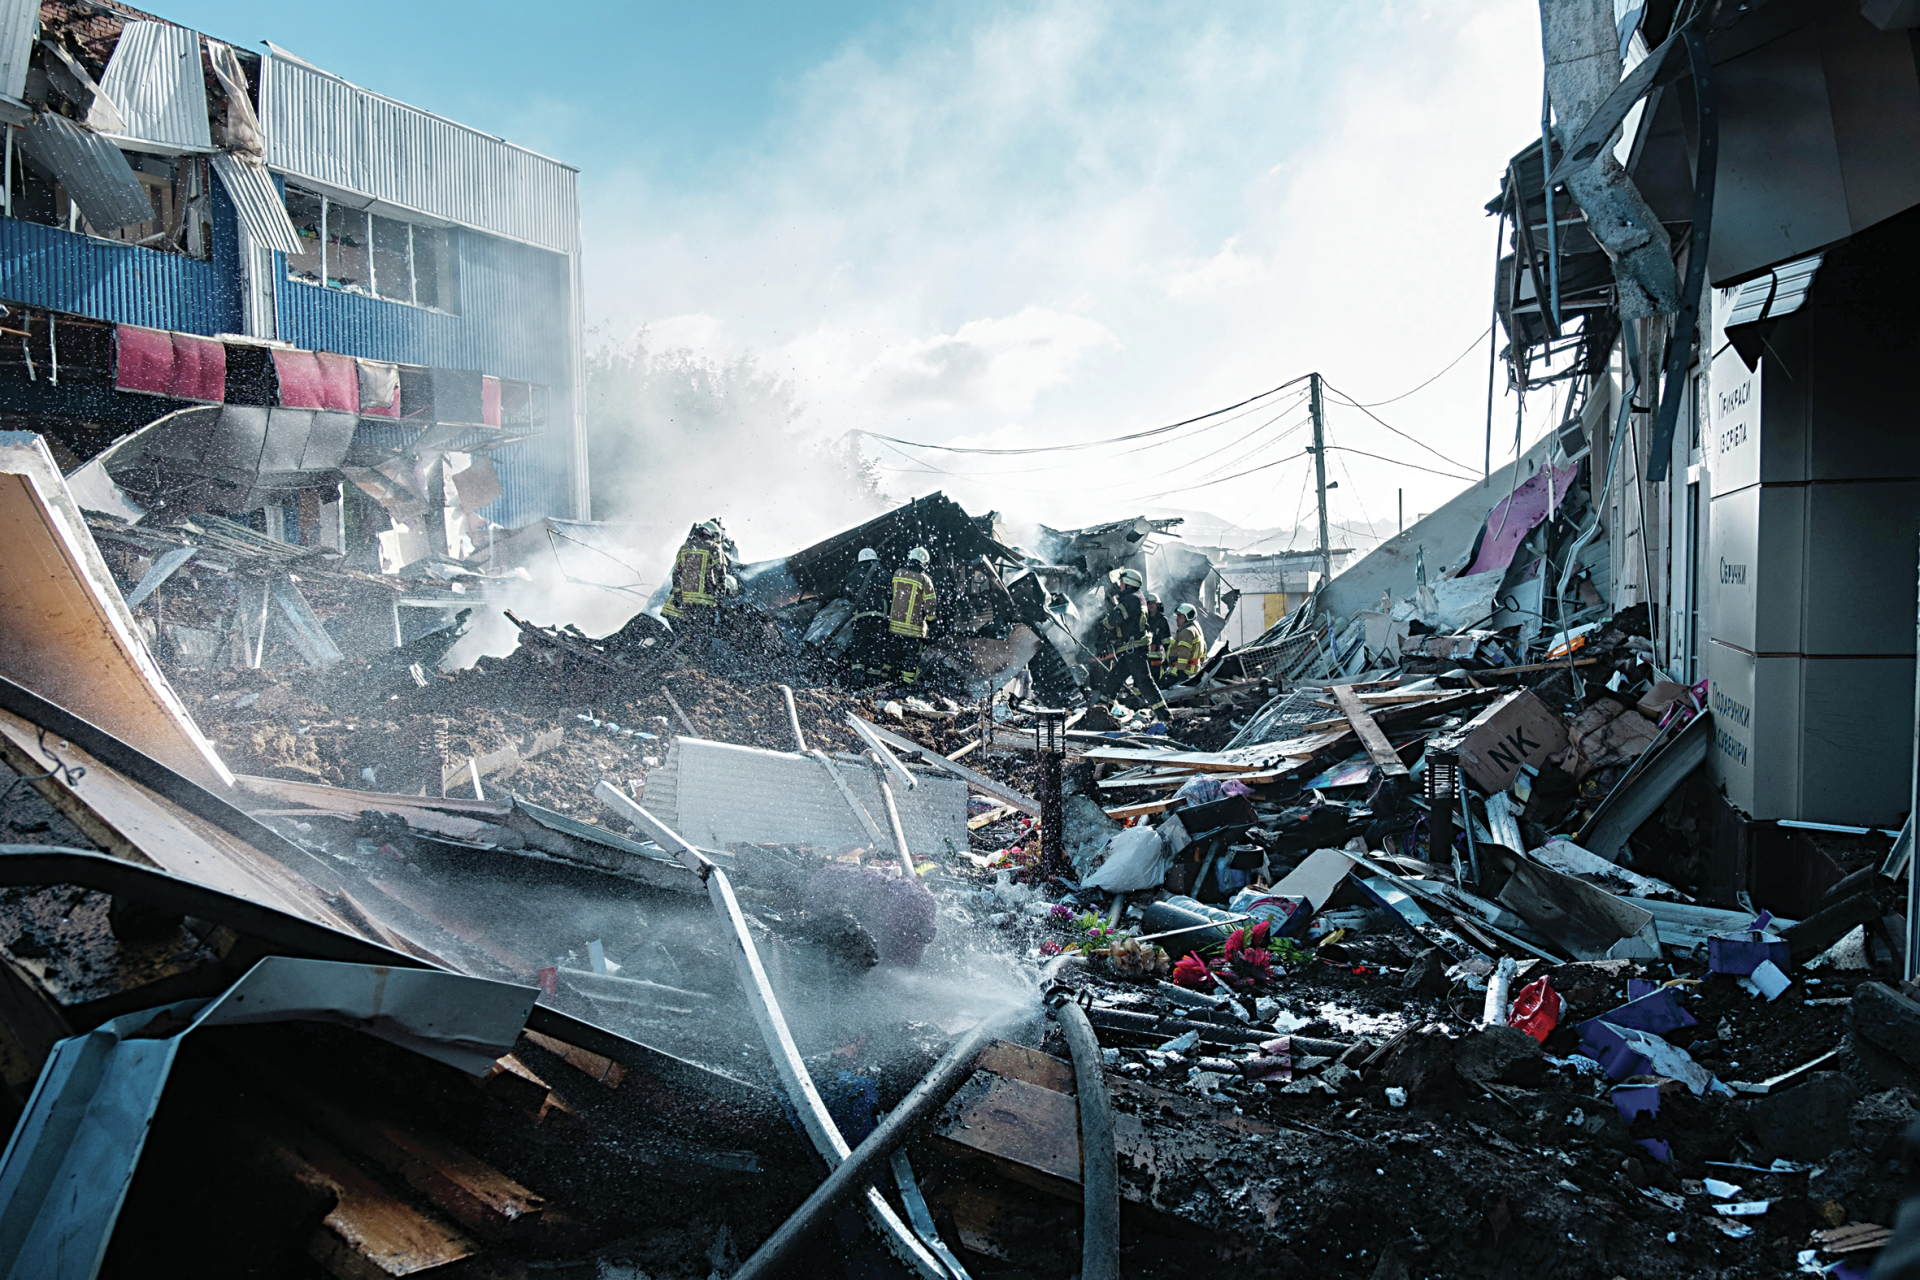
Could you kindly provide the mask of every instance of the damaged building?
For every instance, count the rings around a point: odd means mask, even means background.
[[[633,563],[628,529],[591,520],[580,413],[579,239],[573,169],[336,79],[276,47],[258,55],[114,3],[0,4],[0,114],[7,136],[0,270],[0,1126],[0,1257],[8,1274],[681,1277],[807,1275],[966,1277],[1910,1275],[1919,1223],[1901,1180],[1920,1097],[1913,846],[1918,468],[1897,415],[1920,193],[1920,10],[1872,0],[1677,5],[1541,0],[1550,122],[1488,178],[1496,359],[1511,394],[1558,388],[1553,423],[1514,422],[1512,460],[1365,553],[1332,546],[1322,491],[1318,547],[1253,555],[1189,543],[1178,520],[1128,514],[1066,530],[923,494],[808,546],[739,549],[719,530],[712,620],[691,625]],[[1200,669],[1112,696],[1098,621],[1133,575],[1165,605],[1193,605]],[[888,571],[922,562],[935,604],[913,682],[883,678],[853,661],[861,553]],[[514,584],[557,581],[622,603],[617,627],[520,617]],[[512,628],[499,656],[448,657],[477,618]]]

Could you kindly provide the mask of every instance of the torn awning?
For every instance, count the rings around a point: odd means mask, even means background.
[[[145,190],[120,149],[105,138],[53,112],[41,112],[16,140],[25,158],[61,183],[90,226],[97,231],[113,231],[152,220],[155,213]]]
[[[182,333],[122,325],[115,329],[115,388],[121,390],[219,404],[225,401],[226,348],[221,342]]]
[[[272,353],[278,384],[278,403],[289,408],[322,409],[358,414],[361,397],[359,372],[354,358],[333,353],[275,348]]]
[[[300,241],[286,213],[284,201],[267,169],[222,152],[212,157],[212,168],[235,205],[237,214],[255,245],[291,254],[303,252]]]
[[[200,36],[192,29],[158,21],[131,21],[125,25],[101,79],[99,88],[121,112],[124,124],[118,136],[142,149],[172,152],[204,152],[211,149],[207,98],[200,53]]]
[[[1472,561],[1459,577],[1464,578],[1508,567],[1524,538],[1546,518],[1548,511],[1564,501],[1578,465],[1556,471],[1550,466],[1542,468],[1490,511],[1477,543]],[[1553,476],[1551,494],[1548,487],[1548,476]]]

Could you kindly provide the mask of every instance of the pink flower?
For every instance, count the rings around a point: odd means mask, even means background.
[[[1232,931],[1225,943],[1224,951],[1226,958],[1230,959],[1245,946],[1245,931],[1243,927]]]
[[[1059,955],[1063,948],[1061,943],[1050,940],[1041,944],[1040,950],[1043,955],[1051,957]]]
[[[1248,946],[1256,949],[1265,948],[1269,941],[1271,930],[1271,925],[1269,921],[1262,920],[1253,927],[1247,939]]]
[[[1177,985],[1192,989],[1204,989],[1212,985],[1206,963],[1195,953],[1190,953],[1175,964],[1170,979]]]

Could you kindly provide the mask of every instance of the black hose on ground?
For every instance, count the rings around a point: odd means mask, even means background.
[[[1079,1280],[1119,1280],[1119,1186],[1114,1114],[1103,1076],[1101,1047],[1089,1020],[1068,989],[1051,992],[1047,1003],[1067,1042],[1075,1073],[1082,1156],[1083,1220],[1083,1260]]]

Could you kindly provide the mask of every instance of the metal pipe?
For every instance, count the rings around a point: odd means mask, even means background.
[[[1119,1280],[1119,1187],[1114,1115],[1102,1072],[1101,1046],[1085,1013],[1073,999],[1071,991],[1061,990],[1050,997],[1049,1004],[1067,1042],[1074,1067],[1082,1154],[1081,1182],[1083,1197],[1083,1255],[1080,1280]]]
[[[876,1128],[734,1274],[733,1280],[759,1280],[776,1274],[802,1240],[890,1163],[892,1154],[912,1138],[922,1122],[945,1104],[971,1076],[980,1052],[1012,1018],[1017,1010],[1005,1010],[982,1021],[948,1051],[905,1099],[882,1119]]]
[[[825,1163],[837,1169],[852,1153],[812,1081],[773,990],[726,874],[672,829],[603,780],[594,794],[622,814],[651,832],[688,868],[704,881],[711,902],[729,934],[736,977],[747,998],[776,1073],[805,1133]],[[923,1280],[949,1280],[946,1269],[906,1226],[877,1189],[865,1186],[865,1205],[869,1218],[893,1253]]]
[[[911,855],[905,837],[895,797],[887,777],[886,771],[876,754],[868,753],[874,767],[874,775],[884,802],[897,855],[905,873],[910,878],[916,875]]]
[[[783,696],[787,713],[798,751],[804,754],[809,751],[801,726],[792,689],[788,685],[782,684],[778,687]]]

